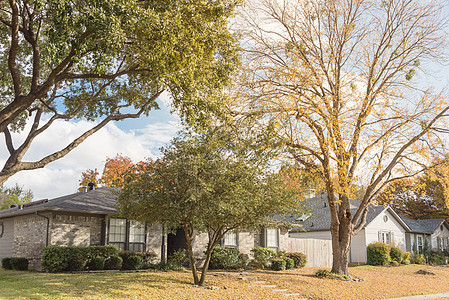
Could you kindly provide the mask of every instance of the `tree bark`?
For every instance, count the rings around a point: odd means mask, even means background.
[[[193,277],[195,285],[199,285],[199,280],[197,271],[195,258],[193,252],[192,246],[193,234],[193,230],[191,230],[186,226],[188,225],[184,225],[183,227],[186,239],[187,246],[190,260],[190,264]]]
[[[332,219],[331,222],[332,246],[333,254],[333,261],[332,272],[337,274],[344,275],[349,275],[348,271],[348,267],[351,243],[354,232],[354,226],[352,223],[352,214],[350,210],[350,205],[348,197],[342,197],[340,206],[338,208],[338,219]]]

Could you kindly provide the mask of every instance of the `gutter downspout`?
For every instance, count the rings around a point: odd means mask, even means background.
[[[48,238],[49,232],[50,218],[43,215],[41,215],[36,211],[35,213],[36,215],[46,219],[47,220],[46,233],[46,244],[44,245],[49,246],[49,236]]]

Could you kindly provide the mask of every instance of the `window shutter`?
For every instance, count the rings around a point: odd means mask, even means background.
[[[381,242],[382,242],[382,238],[381,234],[382,234],[380,230],[378,233],[378,241]]]

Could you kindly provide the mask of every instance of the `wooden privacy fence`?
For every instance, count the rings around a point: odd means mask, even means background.
[[[301,252],[307,256],[307,260],[306,267],[332,267],[332,245],[330,240],[307,239],[295,238],[289,238],[288,252]]]

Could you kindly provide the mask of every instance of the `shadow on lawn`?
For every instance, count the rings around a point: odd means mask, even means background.
[[[118,272],[96,273],[65,273],[55,274],[34,272],[0,271],[0,296],[13,299],[22,298],[30,299],[41,298],[56,298],[60,299],[65,297],[100,298],[108,297],[113,298],[127,298],[141,296],[148,292],[157,293],[162,293],[167,289],[167,285],[184,285],[193,286],[192,282],[187,279],[174,277],[170,272],[149,272],[127,273]]]

